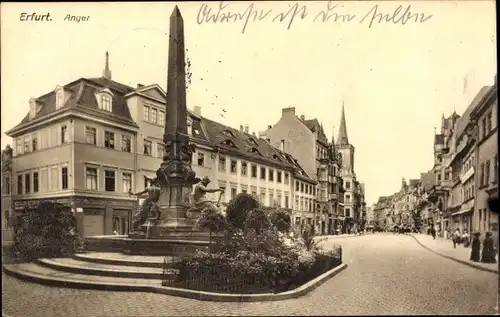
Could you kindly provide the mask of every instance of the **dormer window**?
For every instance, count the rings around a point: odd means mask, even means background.
[[[236,148],[235,144],[230,140],[226,140],[222,143],[225,145],[230,147],[234,147]]]
[[[233,133],[232,132],[228,130],[223,130],[225,131],[221,132],[227,136],[232,137],[234,137]]]
[[[102,109],[107,111],[111,112],[111,96],[110,96],[106,94],[102,94],[104,95],[101,95],[101,101]]]
[[[113,94],[109,89],[105,88],[97,92],[95,96],[98,102],[99,109],[110,112],[112,112],[112,108]]]
[[[56,96],[56,109],[60,109],[64,104],[64,91],[61,89],[57,91]]]
[[[255,153],[259,155],[261,155],[261,153],[259,152],[257,148],[254,147],[250,149],[251,154],[252,153]]]
[[[281,161],[280,157],[278,155],[274,154],[273,157],[273,159],[280,161]]]
[[[257,143],[253,138],[249,138],[248,141],[249,143],[256,146],[257,144]]]

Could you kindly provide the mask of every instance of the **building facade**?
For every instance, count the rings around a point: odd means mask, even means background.
[[[496,74],[493,86],[489,87],[482,97],[470,116],[472,122],[474,126],[474,133],[477,138],[474,150],[476,159],[475,187],[476,191],[474,207],[474,212],[472,216],[472,227],[480,231],[483,238],[485,232],[490,231],[493,233],[493,239],[498,250],[498,215],[488,209],[488,200],[494,198],[498,197],[498,107],[497,84],[497,77]]]
[[[2,166],[1,171],[1,211],[1,228],[2,236],[1,234],[2,243],[6,243],[13,241],[13,217],[12,190],[12,158],[13,152],[11,147],[8,144],[2,152],[1,162]]]
[[[322,126],[317,119],[306,120],[305,116],[297,117],[294,106],[282,109],[282,116],[274,126],[270,125],[266,131],[260,133],[261,138],[267,140],[270,144],[295,157],[307,175],[316,180],[317,184],[314,190],[315,195],[313,204],[313,221],[316,232],[324,234],[333,232],[341,227],[341,222],[344,215],[344,202],[341,196],[344,187],[342,183],[340,168],[341,164],[341,157],[333,142],[329,143]]]
[[[54,200],[75,212],[79,234],[85,236],[106,235],[114,233],[127,234],[131,228],[130,220],[144,198],[132,196],[128,192],[140,192],[146,187],[145,176],[153,178],[164,154],[163,136],[166,119],[166,92],[157,85],[138,85],[134,88],[112,80],[107,56],[102,78],[82,78],[62,86],[38,98],[32,98],[29,102],[29,112],[22,122],[6,133],[14,139],[11,186],[13,206],[18,210],[35,207],[42,200]],[[259,197],[263,204],[297,211],[299,219],[306,221],[314,207],[317,181],[306,173],[295,158],[247,131],[230,128],[202,117],[200,108],[196,108],[188,114],[188,132],[196,148],[192,160],[193,168],[199,177],[208,177],[213,181],[210,186],[224,188],[224,194],[220,197],[213,197],[215,201],[226,202],[241,192],[247,192]]]

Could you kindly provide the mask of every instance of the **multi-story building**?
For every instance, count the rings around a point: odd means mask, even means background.
[[[473,228],[479,230],[484,238],[484,232],[491,231],[497,248],[498,248],[498,214],[488,210],[488,199],[498,197],[498,136],[497,132],[498,126],[498,107],[497,84],[497,77],[495,74],[494,85],[489,87],[481,97],[477,106],[472,112],[470,116],[475,128],[475,135],[477,138],[474,154],[477,161],[475,177],[476,191],[476,195],[472,220]]]
[[[315,196],[314,206],[313,210],[314,214],[313,220],[316,231],[322,233],[332,232],[335,227],[335,215],[343,216],[343,203],[340,197],[342,190],[342,186],[340,178],[340,156],[328,141],[322,126],[317,119],[312,119],[306,120],[305,116],[297,117],[294,106],[282,109],[282,116],[274,126],[270,125],[265,132],[260,133],[260,137],[264,138],[274,146],[279,147],[285,152],[290,154],[297,159],[299,164],[304,170],[306,174],[314,178],[318,184],[314,190]]]
[[[41,200],[54,200],[73,210],[77,218],[79,233],[85,236],[110,234],[114,231],[125,235],[129,230],[131,213],[136,211],[141,200],[129,195],[129,191],[143,191],[145,184],[144,176],[153,177],[162,160],[164,149],[162,140],[166,116],[166,92],[157,85],[139,85],[135,88],[121,84],[111,79],[107,53],[106,64],[102,78],[82,78],[63,86],[57,86],[55,90],[30,101],[30,111],[20,124],[6,133],[15,140],[14,156],[12,164],[14,206],[18,209],[33,207]],[[298,210],[304,219],[310,218],[306,213],[313,208],[317,182],[309,177],[292,156],[243,130],[233,129],[202,117],[198,107],[188,114],[188,132],[196,148],[192,162],[195,171],[199,177],[209,176],[212,181],[211,186],[226,188],[222,201],[227,201],[238,193],[246,191],[259,197],[265,205]],[[299,183],[298,202],[295,206],[295,183]]]
[[[455,112],[450,117],[445,118],[443,114],[441,130],[439,134],[435,134],[434,143],[434,165],[431,171],[436,177],[436,184],[429,191],[429,200],[433,206],[433,211],[432,222],[440,236],[445,236],[448,226],[449,214],[447,208],[452,179],[451,170],[449,167],[450,155],[450,145],[452,142],[453,129],[457,120],[461,117]]]
[[[13,208],[11,196],[12,192],[12,148],[8,144],[4,150],[2,150],[1,163],[1,217],[1,231],[2,229],[1,239],[2,243],[13,241],[13,226],[12,220],[13,212]]]
[[[388,230],[392,229],[393,224],[394,224],[392,216],[392,196],[381,196],[375,204],[373,208],[374,218],[374,226],[380,229]]]
[[[470,119],[470,115],[486,92],[489,87],[483,87],[476,96],[460,118],[456,121],[450,146],[450,158],[449,165],[452,175],[452,181],[450,195],[448,202],[448,210],[452,220],[451,229],[467,230],[471,233],[472,227],[471,216],[474,210],[475,198],[475,173],[474,169],[476,158],[474,151],[476,142],[473,132],[473,125]]]

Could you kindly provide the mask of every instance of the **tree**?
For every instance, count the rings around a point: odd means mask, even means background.
[[[226,217],[227,221],[235,227],[239,229],[244,230],[245,226],[245,222],[248,212],[257,208],[260,207],[260,204],[256,198],[251,195],[247,193],[240,193],[233,199],[229,202],[226,211]]]

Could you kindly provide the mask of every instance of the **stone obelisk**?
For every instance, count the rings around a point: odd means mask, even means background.
[[[153,227],[151,233],[155,236],[163,236],[178,231],[184,231],[192,229],[192,223],[186,217],[186,196],[192,192],[192,187],[195,182],[195,174],[191,167],[192,154],[194,149],[190,141],[187,131],[186,80],[185,75],[185,55],[183,19],[177,5],[171,14],[170,23],[167,90],[166,123],[163,138],[165,145],[165,155],[162,163],[157,172],[158,179],[161,184],[161,194],[159,200],[161,218]]]

